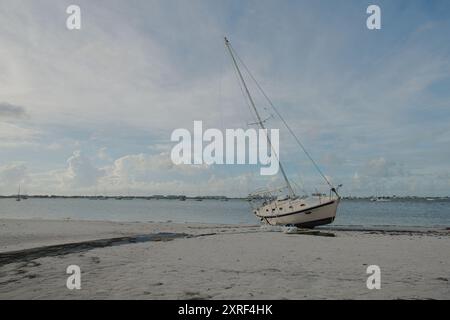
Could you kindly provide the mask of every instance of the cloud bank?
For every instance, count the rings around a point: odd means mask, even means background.
[[[203,120],[206,126],[214,128],[246,128],[253,118],[244,100],[221,38],[226,35],[325,172],[337,183],[344,183],[343,194],[369,195],[379,192],[395,194],[450,195],[450,126],[450,45],[447,32],[450,28],[450,6],[448,1],[379,1],[382,12],[382,30],[370,31],[365,27],[366,3],[358,1],[337,2],[323,1],[142,1],[77,1],[82,11],[82,30],[69,32],[65,27],[67,1],[19,1],[5,0],[0,3],[9,9],[0,11],[0,89],[0,167],[4,174],[19,164],[24,165],[30,192],[67,194],[82,193],[171,193],[182,192],[242,195],[262,185],[280,183],[253,176],[254,168],[243,167],[177,168],[170,164],[165,156],[170,150],[170,133],[177,128],[192,128],[193,120]],[[290,176],[309,190],[323,186],[320,178],[289,137],[281,131],[281,157]],[[0,193],[14,193],[20,178],[0,184]],[[262,97],[255,93],[255,99],[265,118],[270,116]],[[269,126],[281,129],[279,122],[271,120]]]

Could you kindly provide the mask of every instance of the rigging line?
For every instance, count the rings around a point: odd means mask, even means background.
[[[218,101],[220,116],[220,120],[221,130],[224,130],[224,116],[222,110],[222,85],[224,74],[224,60],[225,56],[223,56],[220,60],[220,67],[219,86],[219,101]]]
[[[313,164],[316,169],[330,187],[333,188],[333,186],[331,183],[321,170],[317,164],[309,154],[304,146],[288,124],[278,111],[274,105],[271,100],[264,91],[246,65],[240,57],[236,52],[233,47],[231,47],[234,53],[247,72],[255,83],[260,92],[261,92],[272,108],[288,130],[290,132],[309,159]]]
[[[248,98],[245,94],[244,89],[241,82],[238,74],[236,70],[232,64],[232,61],[230,61],[230,63],[234,72],[236,78],[242,95],[247,106],[250,112],[250,117],[254,119],[255,122],[259,122],[258,121],[255,115],[253,114],[250,103],[248,100]]]
[[[280,170],[286,183],[288,189],[291,197],[295,197],[295,194],[293,190],[285,172],[283,166],[280,161],[279,157],[277,153],[273,147],[271,140],[263,123],[258,112],[254,102],[248,89],[233,53],[233,50],[227,38],[225,36],[225,44],[229,52],[234,65],[242,83],[242,85],[247,93],[248,99],[253,109],[261,129],[265,130],[266,134],[267,141],[270,147],[278,162]]]
[[[299,183],[298,183],[294,180],[293,180],[295,185],[302,191],[304,195],[308,195],[309,193],[308,189],[306,188],[304,183],[302,179],[299,177],[298,176]]]
[[[241,82],[237,71],[234,67],[232,63],[232,61],[230,61],[230,64],[237,81],[239,87],[244,100],[246,105],[247,105],[250,115],[250,118],[254,119],[252,120],[256,122],[257,122],[257,119],[255,115],[253,114],[250,103],[248,100],[248,98],[245,94],[243,86]],[[247,189],[248,193],[250,193],[248,183],[247,185]],[[240,112],[241,115],[244,115],[243,114],[240,108],[238,108]],[[245,121],[243,127],[247,126],[248,128],[248,125],[245,125]]]
[[[251,117],[256,124],[258,120],[255,115],[252,111],[250,103],[244,91],[244,89],[239,77],[238,73],[233,64],[230,60],[230,64],[237,81],[240,90],[246,105],[247,105],[250,115],[250,119]],[[247,181],[247,194],[251,194],[250,190],[249,181]],[[250,185],[253,181],[253,177],[254,173],[250,175]],[[242,114],[242,111],[239,112]],[[240,107],[239,110],[241,110]]]
[[[250,113],[250,117],[257,121],[256,116],[253,114],[251,106],[249,100],[248,102],[248,98],[245,93],[244,90],[243,86],[239,77],[239,75],[233,64],[232,60],[230,61],[229,61],[231,68],[234,72],[233,72],[235,76],[240,90],[245,102],[248,108]]]

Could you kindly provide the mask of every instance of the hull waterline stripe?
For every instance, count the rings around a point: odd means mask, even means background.
[[[287,216],[302,213],[311,210],[315,209],[329,205],[333,204],[337,201],[335,200],[333,200],[333,201],[315,206],[313,207],[307,208],[303,210],[290,213],[283,214],[277,215],[268,216],[264,216],[256,215],[259,217],[269,219],[274,218],[283,217]]]

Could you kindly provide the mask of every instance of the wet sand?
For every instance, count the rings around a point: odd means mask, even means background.
[[[284,233],[282,228],[266,228],[258,226],[249,226],[139,222],[135,223],[97,222],[86,221],[0,220],[0,299],[399,299],[450,299],[450,230],[345,230],[329,228],[325,230],[295,234]],[[69,290],[66,286],[66,267],[74,264],[81,267],[81,290]],[[381,269],[381,290],[369,290],[366,286],[368,265],[378,265]]]

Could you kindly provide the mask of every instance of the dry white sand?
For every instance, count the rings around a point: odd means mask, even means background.
[[[0,220],[0,298],[5,299],[397,299],[450,299],[450,250],[449,231],[399,233],[394,232],[332,231],[336,237],[328,237],[268,231],[257,226],[236,226],[160,223],[128,223],[26,220]],[[108,246],[100,248],[76,247],[56,255],[49,255],[42,246],[158,232],[184,233],[194,236],[165,241],[155,241]],[[79,265],[81,269],[81,290],[70,290],[66,288],[66,267],[73,264]],[[366,267],[373,264],[381,267],[381,290],[369,290],[366,286]],[[33,256],[22,250],[7,256],[7,252],[40,246]]]

